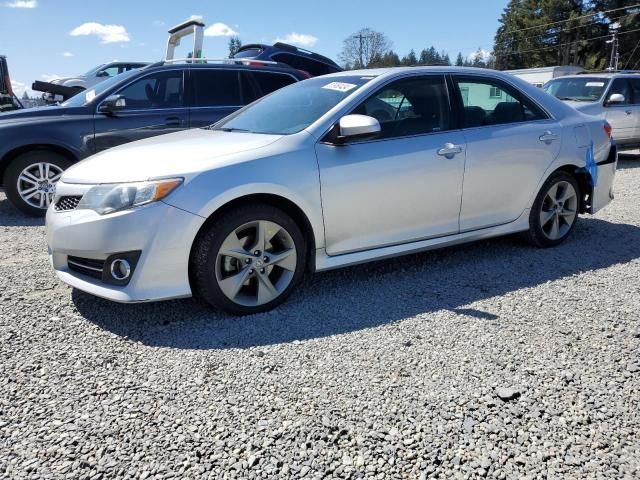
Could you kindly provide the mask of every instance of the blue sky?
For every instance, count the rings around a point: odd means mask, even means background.
[[[244,43],[262,42],[271,43],[277,39],[286,40],[336,59],[341,50],[343,39],[364,26],[383,32],[391,39],[395,51],[404,56],[412,47],[418,50],[433,45],[439,50],[447,50],[453,58],[460,51],[467,56],[479,48],[491,50],[500,15],[508,0],[454,0],[449,2],[424,0],[402,0],[394,2],[376,2],[357,0],[325,0],[321,2],[285,1],[274,2],[269,6],[264,2],[245,1],[181,0],[173,3],[147,0],[112,0],[108,1],[82,0],[0,0],[0,54],[7,55],[12,78],[20,93],[36,79],[44,80],[57,76],[69,76],[82,73],[101,63],[114,60],[154,61],[162,58],[168,28],[194,15],[201,15],[209,28],[204,47],[205,55],[209,57],[227,56],[228,35],[236,32]]]

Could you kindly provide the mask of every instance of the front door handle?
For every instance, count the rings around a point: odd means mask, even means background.
[[[453,158],[457,154],[462,153],[462,148],[460,145],[456,145],[452,143],[445,143],[437,152],[438,155],[443,156],[449,159]]]
[[[631,110],[627,110],[624,112],[628,115],[631,115],[632,113],[632,111]]]
[[[549,144],[554,141],[558,139],[559,137],[558,135],[553,133],[550,131],[545,131],[539,138],[540,141]]]
[[[165,119],[165,125],[168,126],[177,127],[182,125],[182,121],[180,117],[169,117]]]

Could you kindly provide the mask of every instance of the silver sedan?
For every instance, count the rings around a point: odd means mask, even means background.
[[[319,77],[284,88],[248,106],[211,127],[153,138],[106,151],[68,168],[57,187],[56,197],[47,214],[48,244],[53,268],[64,282],[92,294],[120,302],[138,302],[193,296],[234,314],[248,314],[273,309],[289,295],[307,271],[318,271],[496,236],[521,232],[536,247],[554,247],[568,238],[580,214],[594,213],[611,202],[617,157],[607,122],[582,114],[549,95],[509,75],[487,70],[449,67],[422,67],[355,71]]]

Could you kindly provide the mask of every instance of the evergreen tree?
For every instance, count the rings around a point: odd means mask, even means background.
[[[242,46],[242,43],[238,36],[231,36],[228,43],[229,54],[229,58],[233,57],[238,51]]]
[[[412,48],[411,50],[407,56],[403,57],[401,64],[404,66],[414,66],[418,64],[418,59],[414,50]]]
[[[461,67],[465,65],[464,58],[461,52],[459,52],[457,57],[456,60],[455,65]]]

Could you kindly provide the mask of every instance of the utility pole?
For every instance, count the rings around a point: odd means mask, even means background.
[[[618,31],[621,25],[617,22],[610,25],[610,30],[612,34],[612,38],[605,43],[611,44],[611,53],[609,65],[606,71],[616,71],[618,70],[620,54],[619,53],[619,46]]]
[[[371,38],[374,36],[372,35],[364,35],[361,33],[358,34],[353,37],[359,39],[359,57],[360,63],[359,68],[365,68],[363,54],[363,43],[364,39]]]

